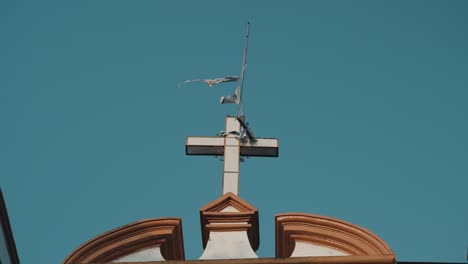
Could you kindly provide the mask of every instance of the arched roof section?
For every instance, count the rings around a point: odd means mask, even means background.
[[[310,243],[311,244],[336,250],[351,256],[382,255],[395,255],[385,242],[372,232],[362,227],[337,219],[329,217],[311,214],[299,213],[285,213],[276,215],[275,223],[276,227],[276,257],[280,258],[289,257],[293,254],[296,242]]]
[[[184,254],[182,230],[181,219],[175,218],[155,218],[153,219],[146,219],[117,228],[102,234],[84,243],[67,256],[63,263],[64,264],[89,263],[102,263],[111,262],[122,257],[153,247],[160,247],[161,253],[165,260],[184,260]]]

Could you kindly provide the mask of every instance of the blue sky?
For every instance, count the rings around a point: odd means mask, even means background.
[[[218,104],[219,97],[233,91],[233,85],[227,84],[211,88],[198,84],[178,88],[176,83],[189,79],[236,75],[240,72],[246,20],[252,23],[243,108],[256,136],[280,138],[280,158],[251,158],[241,165],[240,196],[259,208],[261,240],[258,256],[274,257],[274,214],[288,212],[305,212],[336,217],[370,229],[386,241],[401,261],[464,261],[468,244],[468,117],[468,1],[120,1],[0,1],[0,184],[4,192],[20,257],[23,263],[58,263],[77,246],[100,233],[140,219],[154,217],[182,217],[186,257],[194,260],[202,254],[198,209],[221,194],[222,162],[210,157],[186,157],[184,150],[185,136],[214,135],[223,129],[225,115],[235,113],[234,107]]]

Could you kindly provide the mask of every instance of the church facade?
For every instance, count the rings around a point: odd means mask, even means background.
[[[305,263],[395,263],[395,255],[387,244],[369,230],[341,220],[325,216],[302,213],[286,213],[275,215],[276,247],[275,258],[259,260],[255,252],[259,247],[258,210],[233,193],[227,193],[200,209],[200,217],[202,237],[202,242],[205,250],[199,260],[237,260],[241,263],[258,263],[266,260],[270,262]],[[157,218],[143,220],[111,230],[84,243],[74,251],[64,260],[63,264],[92,263],[132,262],[157,261],[185,261],[184,252],[181,219],[173,218]]]

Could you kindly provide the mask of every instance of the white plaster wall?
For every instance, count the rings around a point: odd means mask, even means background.
[[[160,247],[154,247],[152,248],[151,248],[136,252],[120,258],[113,261],[111,262],[126,262],[157,261],[163,261],[165,260],[162,255],[160,249]]]
[[[291,256],[292,257],[318,256],[346,256],[349,255],[341,251],[335,249],[309,243],[301,242],[297,241],[295,245],[295,248]]]
[[[210,232],[210,236],[205,250],[200,259],[231,259],[254,258],[259,258],[252,249],[249,241],[248,236],[246,231],[233,231],[231,232]]]
[[[232,206],[230,205],[226,207],[221,210],[220,212],[241,212]]]

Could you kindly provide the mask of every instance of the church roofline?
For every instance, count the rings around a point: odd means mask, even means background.
[[[133,262],[130,264],[396,264],[395,255],[378,255],[376,256],[337,256],[315,257],[305,257],[283,258],[261,258],[239,259],[226,259],[204,260],[169,261],[161,261],[139,262]]]

